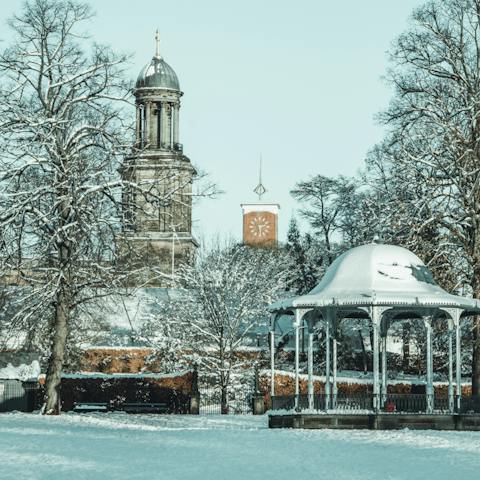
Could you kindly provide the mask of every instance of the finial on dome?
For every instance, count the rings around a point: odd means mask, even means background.
[[[380,242],[380,236],[377,234],[375,234],[372,240],[372,243],[375,244],[379,244]]]
[[[156,44],[156,49],[155,58],[159,59],[161,58],[160,51],[160,38],[159,31],[157,28],[155,36]]]

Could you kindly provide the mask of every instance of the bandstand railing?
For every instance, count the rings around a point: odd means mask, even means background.
[[[460,407],[460,413],[480,413],[480,397],[476,396],[478,397],[462,397]]]
[[[339,393],[335,394],[314,394],[312,399],[306,394],[297,395],[277,396],[271,396],[271,410],[312,411],[342,411],[355,413],[380,412],[385,413],[438,414],[461,413],[480,413],[480,397],[461,397],[460,402],[460,409],[451,406],[448,396],[419,394],[393,394],[379,395],[377,399],[373,394],[350,394]]]
[[[427,411],[428,401],[431,396],[423,394],[387,394],[382,404],[380,405],[382,410],[391,413],[397,412],[416,413],[424,413]]]
[[[371,410],[373,407],[373,395],[365,394],[348,394],[338,393],[337,395],[317,394],[313,395],[313,410],[321,411],[329,409],[350,411]],[[294,395],[284,396],[272,396],[272,410],[293,410],[296,408],[302,410],[306,410],[310,409],[310,399],[308,394],[302,394],[298,396],[297,402]]]

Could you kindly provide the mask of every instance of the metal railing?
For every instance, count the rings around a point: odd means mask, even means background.
[[[383,411],[391,413],[399,412],[412,413],[426,413],[428,404],[427,395],[421,394],[387,394],[383,399],[381,406]]]
[[[40,407],[41,399],[39,383],[33,382],[24,382],[17,380],[0,380],[0,412],[20,411],[23,412],[32,412]]]
[[[423,394],[393,394],[379,395],[377,399],[373,394],[351,394],[339,393],[335,395],[317,394],[313,395],[313,410],[320,411],[326,411],[365,412],[399,413],[426,414],[473,413],[480,413],[480,397],[461,397],[460,402],[460,409],[451,407],[449,397],[444,395],[430,396]],[[301,394],[297,398],[293,395],[271,397],[271,410],[295,410],[302,411],[310,409],[311,403],[308,394]]]
[[[250,394],[239,394],[235,395],[231,394],[228,397],[226,408],[222,409],[221,392],[219,388],[215,387],[210,387],[200,386],[200,414],[248,414],[252,413],[252,399]]]
[[[371,394],[353,394],[337,393],[336,395],[332,395],[331,408],[339,410],[368,410],[372,409],[374,401],[374,396]]]
[[[444,395],[440,396],[435,396],[433,397],[433,401],[434,411],[437,411],[441,413],[448,413],[450,412],[449,401],[449,397],[447,396]]]
[[[467,414],[474,413],[480,413],[480,397],[476,396],[478,397],[462,397],[460,403],[460,409],[459,413]]]
[[[339,393],[335,395],[317,394],[313,395],[313,409],[319,411],[328,409],[349,411],[372,410],[373,406],[373,396],[368,394],[347,394]],[[294,395],[282,396],[272,396],[272,410],[294,410],[296,407],[302,410],[306,410],[310,408],[309,396],[301,393],[298,397],[297,403]]]

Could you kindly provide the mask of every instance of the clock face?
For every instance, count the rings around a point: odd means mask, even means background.
[[[262,238],[267,236],[270,232],[271,228],[271,224],[269,220],[265,216],[261,215],[257,215],[251,219],[249,223],[249,228],[250,232],[254,237],[258,238]]]

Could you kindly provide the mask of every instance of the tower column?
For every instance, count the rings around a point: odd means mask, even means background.
[[[150,146],[152,142],[151,141],[152,137],[151,130],[151,114],[152,116],[151,102],[147,101],[145,104],[145,108],[144,129],[144,144]]]
[[[137,104],[136,113],[136,142],[137,146],[141,144],[141,126],[142,120],[141,115],[142,117],[142,111],[141,106]]]
[[[174,140],[173,141],[174,120],[174,105],[173,103],[169,103],[168,114],[169,121],[168,122],[168,140],[169,148],[173,150],[173,146]]]
[[[169,104],[165,102],[162,102],[162,130],[161,147],[159,148],[163,148],[163,146],[167,146],[168,148],[169,142],[169,126],[170,122],[169,117]]]
[[[174,122],[174,144],[178,144],[179,142],[179,109],[180,105],[179,104],[175,104],[174,111],[175,111]]]
[[[162,121],[161,123],[162,106],[161,102],[156,102],[155,106],[155,110],[156,114],[155,117],[155,139],[154,143],[156,147],[156,148],[160,148],[161,136],[161,127]]]

